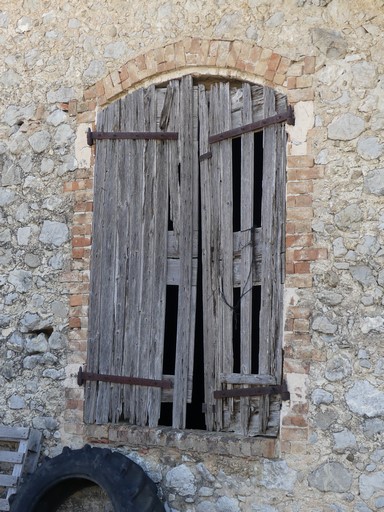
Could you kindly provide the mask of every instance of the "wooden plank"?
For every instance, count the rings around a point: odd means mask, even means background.
[[[0,439],[3,441],[16,441],[28,439],[30,432],[30,428],[28,427],[16,427],[0,426]]]
[[[267,375],[254,374],[246,375],[233,373],[229,374],[222,373],[220,377],[222,384],[243,384],[247,385],[258,384],[271,384],[269,385],[277,384],[277,380],[275,376]]]
[[[276,138],[277,126],[273,125],[264,129],[262,204],[262,251],[263,255],[262,266],[261,301],[260,320],[259,368],[260,373],[271,373],[271,361],[274,356],[273,349],[274,339],[273,341],[274,329],[272,312],[273,310],[273,296],[276,285],[276,263],[275,259],[276,249],[276,233],[275,218],[276,214],[274,202],[276,183]],[[267,427],[267,422],[269,411],[269,397],[261,397],[260,402],[259,427],[260,433],[264,433]],[[275,112],[275,96],[272,89],[264,88],[264,113],[267,117]]]
[[[193,109],[198,107],[193,102],[193,93],[192,76],[186,76],[180,82],[180,123],[181,129],[179,135],[180,167],[180,224],[183,228],[179,238],[180,250],[181,274],[178,301],[179,306],[178,311],[175,368],[175,386],[172,424],[174,428],[185,428],[187,395],[188,391],[188,369],[190,352],[192,311],[193,305],[191,290],[192,284],[192,257],[193,235],[193,208],[196,200],[193,196],[194,189],[193,184],[193,166],[194,160],[193,156],[194,144],[190,142],[194,140],[193,127]]]
[[[22,463],[24,458],[24,454],[15,451],[11,451],[3,450],[4,451],[0,451],[0,462],[5,462],[9,463],[20,464]]]
[[[18,476],[0,474],[0,487],[12,487],[16,486],[18,481]]]
[[[181,281],[181,266],[180,259],[168,258],[167,261],[167,266],[166,285],[179,285]],[[194,258],[192,262],[192,280],[196,283],[197,280],[198,264],[197,258]]]
[[[0,511],[3,511],[8,512],[10,510],[10,506],[8,500],[6,499],[0,499]]]
[[[215,313],[217,294],[212,282],[212,266],[215,261],[217,252],[212,244],[212,220],[213,212],[212,181],[216,178],[211,174],[212,159],[200,161],[200,189],[201,199],[202,275],[203,327],[204,359],[204,388],[206,409],[205,420],[207,430],[212,431],[215,427],[215,418],[213,413],[215,402],[213,395],[215,387],[214,375],[215,345],[215,328],[217,324],[217,319]],[[199,85],[199,92],[200,154],[205,154],[208,150],[209,119],[208,114],[208,97],[203,85]],[[215,149],[213,159],[217,159],[217,149]]]
[[[162,142],[154,144],[154,158],[155,164],[153,170],[154,175],[153,200],[154,215],[153,256],[152,264],[153,268],[152,290],[152,306],[151,329],[149,351],[149,375],[153,378],[161,378],[163,369],[164,338],[165,328],[166,290],[167,266],[167,250],[168,216],[168,177],[169,165],[166,144]],[[160,415],[161,399],[161,389],[148,389],[148,426],[157,426]],[[156,109],[157,93],[153,90],[152,109]],[[150,128],[154,130],[155,117],[150,117]]]
[[[180,222],[180,191],[179,168],[179,150],[180,140],[178,144],[172,143],[168,144],[169,176],[169,215],[173,225],[173,231],[177,241],[178,242],[181,227]],[[168,85],[167,92],[166,101],[168,101],[167,96],[173,95],[173,109],[169,115],[170,117],[169,123],[172,130],[174,126],[179,126],[180,120],[180,86],[179,81],[173,81]]]
[[[106,188],[105,184],[106,178],[105,167],[108,141],[103,141],[97,144],[95,164],[94,189],[94,203],[92,235],[92,244],[90,268],[90,277],[89,320],[89,329],[87,351],[87,368],[91,371],[98,371],[100,335],[100,324],[102,316],[100,308],[102,267],[103,263],[102,243],[102,239],[104,235],[102,225],[105,203],[104,196]],[[95,422],[98,385],[96,382],[88,382],[85,386],[84,395],[85,393],[84,418],[85,423],[91,423]],[[100,129],[104,129],[106,125],[107,110],[98,113],[97,121],[97,125]]]

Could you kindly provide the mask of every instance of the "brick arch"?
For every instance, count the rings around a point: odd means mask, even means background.
[[[106,105],[125,93],[146,85],[150,83],[163,82],[187,73],[196,74],[216,75],[256,82],[275,87],[280,87],[284,89],[305,89],[304,95],[312,95],[312,83],[310,75],[314,72],[315,57],[305,57],[302,61],[294,62],[270,49],[261,47],[248,41],[189,38],[156,49],[152,49],[131,59],[118,69],[112,72],[85,91],[84,99],[87,103],[87,110],[92,111],[98,106]],[[310,99],[299,94],[297,101],[301,99]]]

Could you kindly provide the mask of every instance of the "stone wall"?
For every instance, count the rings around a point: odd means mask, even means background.
[[[0,109],[0,331],[0,423],[33,426],[44,431],[44,454],[52,456],[61,451],[63,445],[79,446],[88,441],[121,450],[141,464],[158,484],[169,509],[175,512],[373,511],[384,508],[384,451],[382,445],[384,426],[383,270],[384,188],[384,116],[383,63],[384,2],[380,0],[249,0],[236,5],[226,0],[108,2],[100,0],[76,1],[17,0],[0,3],[1,90]],[[82,420],[82,392],[74,377],[86,354],[89,255],[91,240],[93,155],[86,144],[85,132],[94,120],[97,109],[135,88],[186,74],[214,74],[271,85],[284,93],[295,108],[296,125],[289,128],[287,204],[287,247],[285,373],[292,399],[284,405],[280,438],[245,442],[233,437],[223,439],[118,426],[84,427]]]

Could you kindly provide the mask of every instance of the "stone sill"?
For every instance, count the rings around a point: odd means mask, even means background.
[[[279,442],[277,438],[265,437],[245,437],[231,433],[215,433],[193,430],[176,430],[169,427],[159,427],[153,428],[128,425],[85,425],[84,431],[88,443],[95,444],[107,444],[111,446],[124,446],[134,448],[140,448],[177,449],[184,452],[210,453],[215,455],[248,458],[257,458],[261,457],[275,459],[279,457]]]

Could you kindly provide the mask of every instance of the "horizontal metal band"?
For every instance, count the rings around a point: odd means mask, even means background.
[[[260,130],[266,127],[286,121],[289,124],[294,124],[294,113],[293,109],[290,105],[287,110],[279,114],[274,115],[270,117],[244,125],[243,126],[213,135],[209,136],[208,141],[210,144],[219,142],[228,139],[234,138],[246,133],[255,132]]]
[[[93,145],[94,140],[178,140],[178,132],[106,132],[92,131],[89,127],[87,134],[87,142],[89,146]]]
[[[83,385],[85,381],[97,381],[113,383],[135,385],[150,387],[157,387],[167,389],[173,388],[173,383],[168,380],[160,380],[143,378],[135,377],[131,377],[111,375],[86,372],[80,367],[77,378],[77,382],[79,386]]]
[[[264,386],[261,385],[256,387],[240,388],[221,390],[214,391],[214,398],[218,399],[225,398],[245,397],[252,396],[280,395],[281,395],[282,400],[290,400],[290,394],[287,389],[286,385],[282,385]]]

